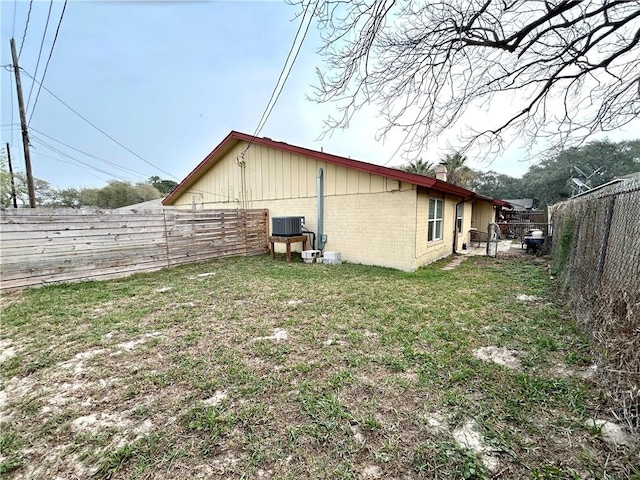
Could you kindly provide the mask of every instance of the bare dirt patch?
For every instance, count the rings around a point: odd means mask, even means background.
[[[273,335],[268,336],[257,337],[251,340],[255,342],[267,340],[276,341],[276,342],[288,340],[289,336],[287,330],[280,328],[275,328]]]
[[[631,433],[627,432],[623,427],[618,424],[602,419],[587,419],[585,422],[585,426],[596,431],[599,437],[605,442],[614,446],[631,446],[637,443],[639,439],[634,437]]]
[[[368,465],[363,468],[360,473],[360,477],[364,480],[367,479],[367,480],[378,479],[383,477],[383,471],[379,466],[375,465]]]
[[[162,332],[152,332],[142,335],[141,337],[125,342],[115,345],[115,349],[130,351],[136,347],[142,345],[148,341],[149,339],[158,337],[162,336]]]
[[[541,298],[537,296],[533,295],[520,294],[518,295],[517,295],[516,299],[521,302],[537,302],[541,301]]]
[[[500,465],[499,459],[493,453],[492,455],[493,450],[485,445],[485,442],[482,436],[477,430],[475,422],[469,421],[452,432],[452,435],[456,441],[461,447],[469,450],[480,457],[485,468],[490,472],[495,472],[499,469]]]
[[[511,369],[521,369],[520,361],[516,356],[518,352],[501,347],[493,346],[488,346],[479,348],[473,351],[475,357],[481,360],[493,362]]]
[[[13,341],[10,339],[2,339],[0,342],[0,363],[3,363],[12,358],[16,355],[16,348],[13,344]]]
[[[524,308],[516,294],[527,291],[526,278],[540,279],[533,268],[471,258],[463,265],[465,275],[443,275],[436,267],[409,274],[346,264],[342,270],[311,269],[256,258],[188,268],[67,290],[58,286],[54,294],[35,299],[43,305],[41,314],[25,303],[3,310],[17,354],[2,365],[10,378],[0,388],[2,430],[15,439],[0,462],[16,460],[7,476],[8,480],[27,478],[35,480],[77,478],[114,479],[275,478],[463,478],[473,472],[479,478],[544,478],[546,471],[558,472],[558,478],[604,478],[603,464],[610,478],[632,478],[635,446],[605,443],[598,428],[584,424],[584,410],[592,404],[591,383],[576,375],[553,375],[552,366],[564,361],[578,372],[591,360],[568,356],[570,341],[580,341],[551,305],[533,301]],[[477,345],[509,345],[518,351],[491,346],[482,360],[493,362],[492,354],[523,359],[524,368],[513,371],[472,360]],[[200,271],[213,271],[216,276],[197,277]],[[504,301],[503,316],[494,306]],[[104,309],[98,317],[94,305]]]
[[[0,392],[0,409],[5,427],[10,429],[18,419],[21,404],[37,406],[37,414],[20,420],[24,428],[43,428],[72,432],[76,438],[90,439],[87,445],[76,445],[77,440],[70,438],[60,441],[54,450],[48,444],[38,441],[22,451],[20,457],[26,466],[25,478],[89,478],[96,473],[96,466],[87,466],[87,459],[103,450],[115,449],[151,433],[156,427],[151,418],[144,418],[139,415],[139,405],[123,410],[128,404],[125,393],[130,386],[122,375],[137,363],[131,360],[135,349],[150,340],[160,336],[160,332],[149,332],[129,341],[105,347],[94,347],[74,354],[71,358],[58,363],[47,369],[24,378],[12,377]],[[114,331],[101,337],[107,342],[119,334]],[[80,451],[72,457],[66,454],[70,451]],[[156,400],[153,395],[149,400],[152,404]],[[59,460],[66,457],[64,463]]]
[[[214,406],[219,404],[223,401],[228,397],[228,393],[225,391],[221,390],[217,390],[214,394],[213,396],[208,398],[203,401],[203,404],[209,406]]]

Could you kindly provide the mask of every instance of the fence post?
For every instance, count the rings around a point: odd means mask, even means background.
[[[607,204],[607,207],[605,215],[605,221],[603,237],[599,252],[596,275],[596,281],[594,287],[596,287],[600,284],[606,259],[609,238],[616,197],[612,196]]]
[[[170,257],[169,242],[169,238],[167,226],[166,215],[166,210],[165,212],[164,208],[162,212],[163,216],[164,231],[165,243],[166,255],[167,267],[170,267]]]
[[[245,257],[248,256],[248,244],[247,223],[247,211],[242,209],[241,214],[243,228],[243,232],[244,254]]]

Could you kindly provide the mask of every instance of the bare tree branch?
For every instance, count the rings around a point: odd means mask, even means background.
[[[475,143],[498,151],[506,139],[518,137],[532,144],[541,138],[548,139],[553,147],[580,144],[592,133],[620,128],[640,115],[640,3],[636,0],[452,0],[433,2],[410,0],[321,0],[317,13],[324,43],[320,50],[326,68],[319,72],[319,82],[313,98],[319,102],[337,102],[339,115],[326,121],[327,132],[348,126],[353,116],[368,103],[375,104],[386,124],[378,133],[382,136],[397,128],[407,132],[406,153],[420,150],[445,133],[459,130],[468,110],[506,104],[505,111],[483,120],[460,136],[457,148],[462,152]],[[301,4],[309,0],[289,0]]]

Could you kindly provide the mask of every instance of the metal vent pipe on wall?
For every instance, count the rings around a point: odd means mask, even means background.
[[[318,249],[323,251],[324,247],[323,221],[323,218],[324,209],[323,194],[324,191],[323,186],[324,181],[323,176],[323,170],[321,167],[318,171],[317,180],[317,221]]]

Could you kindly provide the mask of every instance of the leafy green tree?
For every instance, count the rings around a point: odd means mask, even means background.
[[[5,208],[13,207],[13,202],[11,194],[11,177],[8,168],[8,164],[3,153],[0,159],[0,205]],[[37,205],[49,205],[54,201],[55,195],[55,191],[47,181],[34,177],[33,179],[36,202]],[[14,170],[14,182],[18,206],[29,206],[29,200],[26,173]]]
[[[13,206],[13,203],[11,193],[11,178],[6,157],[6,153],[4,149],[0,149],[0,206],[5,208]]]
[[[521,198],[523,189],[522,184],[522,179],[498,173],[494,171],[483,172],[479,171],[473,171],[473,179],[470,184],[470,189],[480,194],[499,199],[506,199]]]
[[[55,190],[54,199],[53,203],[56,206],[68,208],[78,208],[83,205],[80,200],[82,191],[81,189],[70,187],[72,188],[67,188]]]
[[[434,166],[432,162],[425,161],[420,158],[409,162],[405,165],[400,168],[402,170],[411,173],[428,176],[434,176],[435,172]]]
[[[178,182],[172,180],[162,179],[158,176],[153,176],[149,178],[149,183],[155,187],[161,194],[166,195],[170,193],[178,184]]]
[[[124,181],[112,180],[104,187],[95,191],[95,206],[103,208],[118,208],[159,198],[163,195],[152,185],[144,182],[133,185],[132,183]]]
[[[473,179],[473,171],[466,165],[467,157],[462,156],[460,153],[455,153],[451,155],[446,155],[445,159],[440,163],[445,166],[447,170],[447,182],[466,188],[470,186]]]
[[[100,189],[96,188],[83,188],[85,189],[80,189],[79,194],[79,202],[80,206],[94,207],[98,206],[98,193]]]
[[[576,177],[585,180],[574,167],[578,168],[588,175],[598,170],[588,181],[589,187],[595,187],[620,176],[635,172],[640,171],[640,140],[624,141],[616,143],[606,140],[591,142],[581,147],[567,149],[554,156],[545,159],[538,164],[531,167],[522,179],[523,196],[536,199],[540,206],[549,205],[570,197],[572,195],[571,178]]]
[[[101,188],[73,188],[53,189],[49,182],[38,178],[34,178],[34,188],[36,196],[36,204],[40,206],[53,206],[71,208],[85,207],[117,208],[163,197],[163,194],[150,182],[142,182],[135,184],[129,182],[113,180]],[[13,206],[11,194],[11,180],[5,151],[0,148],[0,206],[7,208]],[[25,172],[14,172],[14,178],[16,194],[19,206],[28,205],[28,192]],[[169,186],[171,181],[157,179],[160,185]]]
[[[56,191],[52,203],[57,206],[74,208],[83,207],[117,208],[159,198],[163,195],[158,190],[149,183],[142,182],[134,185],[129,182],[123,181],[112,180],[105,186],[101,188],[84,188],[80,189],[72,188],[61,189]]]

